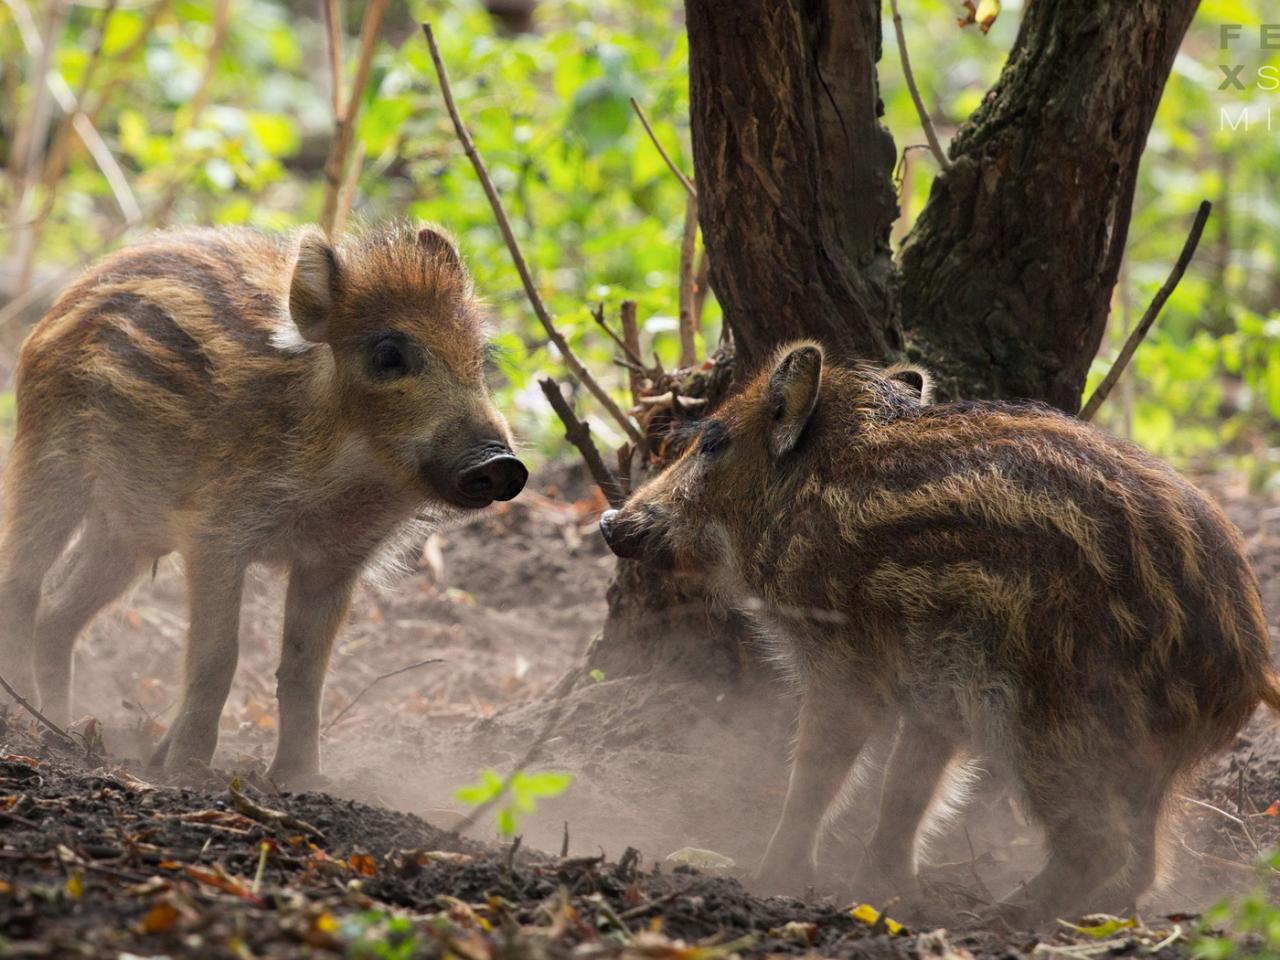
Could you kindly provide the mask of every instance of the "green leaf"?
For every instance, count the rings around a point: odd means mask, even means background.
[[[516,831],[516,821],[514,813],[509,807],[500,811],[497,817],[497,825],[500,833],[504,836],[513,836]]]
[[[298,133],[293,121],[284,115],[258,112],[251,112],[248,116],[249,130],[269,156],[280,157],[293,153],[297,148],[299,141]]]

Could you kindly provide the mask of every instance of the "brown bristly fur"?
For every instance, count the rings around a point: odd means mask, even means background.
[[[788,799],[761,873],[777,884],[807,877],[821,822],[864,744],[890,723],[899,727],[864,880],[877,894],[904,893],[913,885],[915,836],[943,773],[959,756],[976,755],[1008,771],[1047,836],[1050,861],[1008,908],[1043,912],[1130,908],[1156,875],[1157,829],[1169,790],[1209,754],[1229,744],[1260,703],[1280,710],[1280,695],[1258,591],[1237,532],[1210,499],[1136,446],[1039,404],[924,403],[928,379],[865,366],[825,366],[817,344],[798,344],[719,410],[699,441],[605,521],[606,536],[622,555],[664,560],[703,576],[755,617],[802,693],[798,740]]]
[[[17,368],[17,434],[4,478],[6,501],[0,556],[0,670],[28,692],[37,686],[45,711],[67,717],[72,646],[80,630],[158,557],[177,550],[185,560],[192,619],[183,701],[157,759],[171,764],[213,756],[219,715],[235,668],[240,591],[246,565],[260,560],[290,572],[279,684],[280,742],[273,774],[288,779],[317,771],[320,694],[329,650],[357,577],[415,518],[437,519],[461,507],[453,480],[487,451],[509,450],[509,428],[490,402],[482,371],[487,345],[470,278],[447,235],[401,222],[370,229],[332,246],[313,228],[286,237],[232,229],[160,233],[105,259],[65,293],[26,339]]]

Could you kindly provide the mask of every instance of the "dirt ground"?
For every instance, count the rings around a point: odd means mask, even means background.
[[[75,659],[81,745],[72,749],[36,736],[28,715],[10,707],[0,732],[0,874],[0,956],[450,956],[486,960],[498,954],[591,957],[627,953],[700,959],[727,953],[816,953],[829,956],[1021,956],[1072,945],[1080,937],[1067,929],[1036,934],[974,928],[969,914],[1030,875],[1040,850],[999,784],[980,784],[971,811],[940,832],[923,873],[938,916],[909,917],[909,937],[852,917],[847,864],[871,815],[856,802],[826,848],[827,886],[811,902],[754,897],[737,882],[753,868],[781,805],[788,737],[740,702],[727,702],[696,682],[662,683],[581,674],[584,653],[604,618],[604,593],[613,564],[594,528],[600,505],[574,470],[555,469],[539,490],[429,540],[402,580],[362,588],[330,668],[326,699],[325,780],[309,793],[280,794],[262,778],[274,743],[273,675],[279,642],[282,584],[266,572],[252,579],[242,618],[241,660],[212,770],[159,779],[140,762],[172,716],[185,627],[181,569],[168,563],[82,638]],[[1262,716],[1192,792],[1178,799],[1166,883],[1142,908],[1148,925],[1120,932],[1108,952],[1178,954],[1180,918],[1257,882],[1251,863],[1280,836],[1280,732]],[[572,786],[521,818],[519,851],[498,838],[491,811],[461,836],[449,833],[469,812],[454,793],[491,769],[505,775],[536,740],[544,744],[529,768],[573,773]],[[1247,494],[1233,481],[1206,480],[1247,537],[1273,629],[1280,620],[1280,507]],[[716,852],[727,867],[700,872],[667,857],[687,847]],[[579,680],[547,727],[549,697],[566,675]],[[916,937],[941,921],[953,931],[945,944]],[[228,785],[235,775],[249,800],[239,802]]]

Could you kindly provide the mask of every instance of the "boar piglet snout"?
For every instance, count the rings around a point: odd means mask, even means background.
[[[670,550],[667,545],[662,518],[650,508],[624,510],[611,509],[602,514],[599,524],[602,535],[611,551],[619,558],[637,560],[656,566],[669,566],[671,562]]]
[[[490,440],[472,446],[445,471],[446,476],[434,478],[442,494],[456,506],[475,509],[487,506],[495,501],[508,501],[514,499],[523,489],[528,477],[527,469],[504,441]]]

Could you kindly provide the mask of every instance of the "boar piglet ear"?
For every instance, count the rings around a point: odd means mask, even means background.
[[[820,386],[823,357],[821,349],[811,343],[794,348],[786,353],[776,365],[771,375],[764,394],[768,423],[770,452],[776,457],[783,456],[795,447],[816,405]]]
[[[933,379],[929,371],[921,367],[903,363],[893,365],[885,369],[884,374],[887,379],[904,385],[919,401],[923,405],[927,405],[932,402],[933,388]]]
[[[459,254],[452,238],[445,232],[433,226],[423,226],[417,234],[417,243],[440,263],[458,269],[462,268]]]
[[[341,288],[341,273],[337,256],[322,232],[315,228],[306,228],[301,235],[289,293],[289,313],[302,338],[312,342],[325,342],[329,334],[329,322]]]

